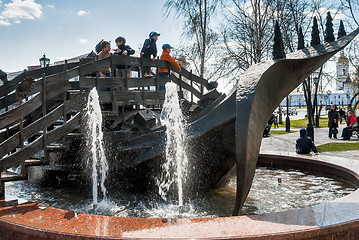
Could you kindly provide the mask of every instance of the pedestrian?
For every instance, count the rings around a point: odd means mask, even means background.
[[[356,117],[353,115],[351,111],[348,111],[348,116],[349,122],[348,126],[343,129],[342,134],[342,138],[343,136],[342,140],[350,140],[351,135],[351,131],[353,127],[357,127],[358,125]]]
[[[153,62],[156,59],[157,55],[157,48],[156,43],[160,35],[161,34],[156,32],[152,32],[149,34],[149,38],[145,40],[140,54],[142,55],[144,59],[152,59]],[[153,76],[151,72],[151,67],[144,67],[144,77],[151,77]]]
[[[129,45],[126,45],[126,40],[124,37],[120,36],[121,37],[116,38],[115,42],[118,49],[114,49],[114,54],[124,56],[129,56],[134,54],[135,52],[134,48],[133,50]],[[119,69],[120,76],[115,76],[118,77],[129,77],[130,72],[129,68],[127,71],[125,65],[117,65],[117,69]]]
[[[263,133],[263,137],[268,137],[270,136],[270,132],[272,125],[273,124],[275,120],[275,116],[273,112],[269,119]]]
[[[299,154],[309,154],[312,149],[314,153],[318,154],[318,151],[316,147],[311,138],[307,136],[307,132],[306,129],[302,128],[301,130],[300,128],[300,136],[296,141],[296,152]]]
[[[163,50],[161,55],[160,60],[164,60],[168,62],[176,68],[179,72],[181,71],[181,67],[180,66],[172,56],[170,56],[171,50],[174,48],[169,45],[171,44],[163,44],[162,48]],[[169,69],[167,68],[159,68],[158,71],[159,72],[158,77],[160,78],[169,77]],[[165,89],[165,87],[163,86],[159,86],[159,90],[162,91],[166,90]]]
[[[333,138],[332,137],[333,134],[334,138],[337,138],[338,130],[338,125],[339,115],[337,111],[336,112],[336,107],[333,103],[333,105],[331,105],[331,109],[328,113],[328,117],[329,119],[328,123],[329,131],[329,138]]]

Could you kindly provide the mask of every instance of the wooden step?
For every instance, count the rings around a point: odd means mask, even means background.
[[[48,147],[47,145],[47,150],[50,151],[62,151],[66,150],[66,147],[62,145],[49,145]]]
[[[1,178],[2,182],[9,182],[14,181],[27,180],[27,178],[20,174],[15,173],[5,172],[6,173],[1,173]]]
[[[84,137],[83,133],[68,133],[66,137],[69,138],[83,138]]]
[[[43,164],[41,159],[27,159],[29,160],[25,160],[25,166],[38,166]]]

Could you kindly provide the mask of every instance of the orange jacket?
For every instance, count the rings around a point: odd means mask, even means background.
[[[163,51],[161,55],[160,60],[165,60],[167,61],[175,67],[180,71],[181,68],[180,67],[178,63],[177,63],[173,57],[171,57],[167,51]],[[168,73],[168,69],[166,68],[159,68],[159,70],[157,71],[161,72]]]

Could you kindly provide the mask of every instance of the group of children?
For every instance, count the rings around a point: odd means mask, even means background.
[[[156,43],[160,34],[156,32],[150,32],[149,38],[145,40],[140,54],[144,59],[150,59],[153,61],[157,58],[157,47]],[[126,45],[126,39],[123,37],[118,37],[115,41],[117,49],[113,49],[114,54],[130,56],[136,52],[130,46]],[[174,48],[169,44],[163,44],[162,48],[163,51],[161,55],[160,60],[166,60],[171,64],[179,71],[181,71],[181,68],[174,58],[170,56],[171,50]],[[102,49],[98,54],[98,60],[112,56],[111,55],[111,44],[107,41],[102,41],[101,45]],[[111,77],[111,69],[109,65],[108,67],[101,69],[99,73],[100,77]],[[169,72],[167,68],[159,68],[158,73],[159,71],[158,77],[169,77]],[[144,77],[153,77],[151,71],[151,67],[144,67]],[[121,70],[120,73],[124,78],[124,74],[130,74],[126,70],[125,66],[120,65],[116,67]]]

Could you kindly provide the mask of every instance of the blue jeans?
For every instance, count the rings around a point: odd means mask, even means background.
[[[169,77],[168,71],[167,73],[165,72],[161,72],[159,73],[158,74],[159,79],[160,78],[164,78]],[[158,90],[161,91],[165,91],[165,86],[158,86]]]

